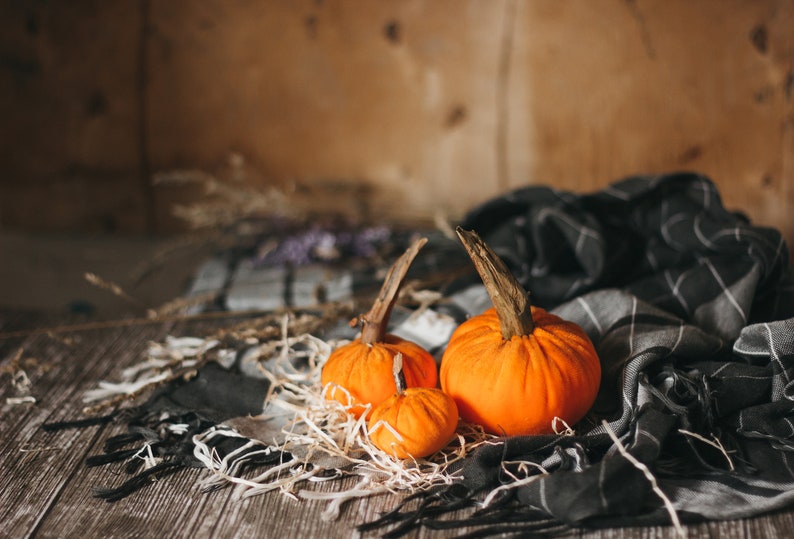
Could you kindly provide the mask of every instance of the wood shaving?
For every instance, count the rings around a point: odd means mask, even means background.
[[[25,404],[36,403],[37,399],[31,394],[33,383],[30,378],[27,371],[31,369],[35,369],[39,375],[48,370],[39,364],[37,359],[29,357],[24,357],[24,348],[18,348],[14,353],[8,364],[0,367],[0,373],[4,374],[8,374],[11,380],[11,386],[17,395],[16,397],[6,397],[6,404],[15,406]]]
[[[346,501],[383,493],[414,492],[453,482],[455,478],[449,467],[468,455],[477,447],[497,439],[476,426],[462,422],[454,439],[446,448],[428,458],[399,460],[371,444],[367,427],[368,411],[357,419],[341,403],[326,398],[327,387],[322,387],[320,381],[322,367],[334,348],[344,343],[324,340],[310,333],[332,320],[340,320],[340,311],[347,313],[348,308],[334,305],[319,313],[274,313],[221,330],[208,337],[168,337],[163,343],[150,343],[144,361],[123,370],[121,382],[100,382],[97,388],[85,394],[86,401],[98,401],[93,410],[133,398],[186,372],[192,372],[211,359],[237,356],[240,349],[246,352],[241,362],[251,364],[259,374],[271,382],[271,390],[260,416],[254,418],[263,428],[272,423],[278,425],[267,439],[252,439],[236,451],[221,458],[208,443],[216,436],[243,436],[221,425],[194,437],[195,455],[213,474],[201,483],[201,489],[208,490],[227,484],[235,486],[235,498],[243,498],[275,490],[290,498],[323,500],[329,502],[322,518],[335,519]],[[268,453],[278,451],[290,458],[251,477],[237,457],[252,451]],[[339,490],[319,492],[314,486],[318,483],[352,476],[358,478],[354,485],[339,480]]]
[[[273,384],[274,390],[258,420],[264,423],[287,416],[288,420],[274,440],[259,440],[268,446],[261,451],[280,451],[293,457],[253,477],[243,476],[235,464],[235,455],[228,455],[222,459],[210,449],[209,441],[217,435],[229,435],[232,431],[217,430],[196,438],[196,455],[214,474],[203,483],[203,489],[215,488],[225,483],[236,485],[235,497],[242,498],[276,490],[289,497],[328,501],[323,519],[336,519],[344,503],[350,500],[384,493],[415,492],[443,484],[450,484],[456,479],[448,468],[480,445],[496,438],[486,434],[477,426],[461,423],[455,438],[445,449],[426,459],[399,460],[379,449],[370,441],[367,423],[368,410],[359,418],[354,417],[346,406],[325,397],[329,387],[322,387],[320,381],[321,368],[337,343],[329,343],[308,334],[283,339],[263,370]],[[318,482],[352,476],[359,478],[354,485],[335,490],[319,492],[312,487]],[[294,364],[306,364],[306,369],[296,370]]]

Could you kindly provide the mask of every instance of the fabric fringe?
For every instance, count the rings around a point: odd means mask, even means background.
[[[553,537],[571,531],[572,527],[553,518],[541,510],[519,504],[513,495],[503,495],[501,500],[479,509],[462,518],[444,518],[449,514],[476,506],[478,503],[473,496],[469,496],[450,501],[447,489],[433,493],[421,492],[407,497],[395,509],[383,514],[379,518],[356,527],[357,531],[364,533],[382,530],[381,537],[388,539],[395,539],[416,533],[421,527],[437,531],[449,531],[464,528],[476,528],[463,535],[455,535],[456,538],[483,538],[497,535],[516,534],[535,537]]]
[[[108,502],[115,502],[121,500],[143,488],[150,484],[155,480],[171,475],[190,466],[185,459],[173,459],[159,464],[136,475],[119,486],[114,488],[107,488],[97,487],[91,489],[92,495]]]

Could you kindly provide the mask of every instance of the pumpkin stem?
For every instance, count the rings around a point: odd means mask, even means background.
[[[393,359],[393,374],[396,388],[398,393],[402,393],[406,390],[407,384],[406,379],[403,370],[403,354],[398,352]]]
[[[467,231],[457,226],[456,232],[481,278],[491,299],[499,319],[503,339],[509,340],[514,336],[521,336],[530,334],[534,328],[534,322],[532,317],[528,291],[523,288],[504,263],[484,241],[473,231]]]
[[[391,313],[397,298],[399,290],[410,266],[419,251],[428,240],[424,236],[414,241],[409,247],[391,267],[379,293],[369,312],[359,318],[362,325],[361,343],[370,344],[382,341],[385,335]]]

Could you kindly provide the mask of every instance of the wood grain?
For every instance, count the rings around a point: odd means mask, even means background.
[[[62,4],[3,2],[0,6],[0,26],[4,37],[0,45],[0,115],[4,120],[0,132],[0,223],[21,225],[30,230],[74,229],[111,232],[146,230],[147,202],[143,185],[140,139],[139,44],[142,37],[139,1],[123,0],[110,3],[99,0]]]
[[[794,3],[780,0],[676,2],[661,0],[566,2],[547,0],[345,2],[340,0],[281,2],[240,1],[92,2],[78,3],[1,3],[0,20],[4,38],[0,46],[0,113],[6,121],[0,136],[0,224],[31,229],[64,229],[139,232],[156,224],[157,232],[184,229],[185,221],[173,216],[176,206],[214,198],[198,183],[176,185],[154,181],[179,171],[262,192],[278,187],[289,198],[274,205],[314,213],[338,213],[364,219],[430,222],[438,211],[455,219],[474,205],[517,185],[542,184],[587,193],[629,174],[694,169],[715,179],[729,208],[743,211],[756,223],[780,228],[790,244],[794,241],[794,51],[790,31],[794,24]]]
[[[37,396],[38,403],[13,406],[3,403],[0,418],[0,468],[4,485],[0,492],[0,536],[17,538],[94,537],[120,538],[157,536],[203,538],[255,537],[293,539],[309,537],[342,538],[354,536],[354,527],[394,507],[401,497],[395,495],[381,496],[347,504],[337,521],[325,521],[320,516],[325,507],[321,502],[292,500],[275,492],[238,501],[230,488],[203,495],[194,486],[203,475],[202,470],[185,470],[147,487],[144,491],[111,505],[90,496],[91,486],[119,484],[123,472],[113,466],[89,469],[82,464],[85,457],[100,452],[104,440],[118,431],[117,425],[96,426],[81,430],[47,433],[38,429],[43,422],[79,417],[81,392],[93,387],[99,379],[113,379],[121,369],[139,360],[148,340],[162,340],[167,335],[202,335],[223,321],[109,328],[68,334],[68,342],[45,335],[0,340],[0,367],[7,367],[16,350],[23,347],[26,357],[34,357],[50,367],[37,374],[31,369],[32,392]],[[688,537],[784,537],[794,526],[794,512],[735,521],[705,523],[687,527]],[[583,531],[574,529],[568,536],[595,539],[663,539],[676,537],[671,527],[648,527]],[[2,402],[15,392],[4,373],[0,387]],[[411,537],[430,538],[449,537],[448,533],[422,529]],[[2,313],[0,320],[5,330],[13,329],[13,315]],[[319,484],[318,489],[335,488],[330,484]]]

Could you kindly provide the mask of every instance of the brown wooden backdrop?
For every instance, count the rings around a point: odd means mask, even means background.
[[[286,195],[271,206],[309,207],[377,219],[430,220],[438,212],[453,218],[472,205],[512,187],[535,182],[586,193],[626,175],[693,168],[716,180],[729,207],[745,211],[755,222],[781,228],[791,244],[794,239],[794,0],[281,0],[113,0],[36,1],[0,0],[0,226],[30,230],[173,231],[185,225],[173,215],[173,206],[202,200],[208,194],[199,184],[175,185],[174,179],[215,177],[225,185],[264,192],[274,187]]]

